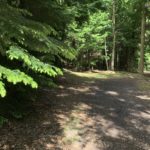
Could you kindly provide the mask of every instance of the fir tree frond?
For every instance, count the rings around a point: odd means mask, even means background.
[[[61,74],[62,76],[62,71],[58,68],[54,66],[47,64],[41,61],[35,57],[31,55],[24,49],[19,47],[13,46],[12,47],[11,45],[10,50],[7,51],[7,54],[10,59],[10,60],[14,60],[15,59],[23,62],[27,67],[36,72],[47,74],[47,75],[55,77],[56,75]]]
[[[1,97],[5,97],[6,95],[6,91],[4,83],[1,81],[0,82],[0,95]]]
[[[0,66],[0,79],[5,79],[9,82],[15,84],[20,83],[24,83],[25,85],[29,85],[33,88],[37,88],[38,87],[37,83],[33,80],[34,79],[23,72],[19,71],[21,70],[15,69],[17,70],[12,70],[2,66]]]

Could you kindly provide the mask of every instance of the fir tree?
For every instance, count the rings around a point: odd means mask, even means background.
[[[6,80],[11,83],[15,84],[20,83],[24,83],[25,85],[29,85],[33,88],[37,88],[38,84],[34,81],[34,77],[31,77],[28,73],[27,75],[25,70],[31,70],[38,73],[42,73],[47,75],[51,77],[54,77],[63,73],[60,69],[53,65],[52,66],[53,62],[45,63],[40,60],[40,56],[38,59],[38,54],[46,55],[52,59],[49,60],[53,60],[57,56],[67,58],[72,58],[73,54],[64,46],[58,38],[59,31],[56,25],[57,24],[55,19],[50,21],[51,23],[44,21],[39,17],[39,19],[35,19],[37,14],[34,13],[32,7],[30,10],[30,1],[25,1],[23,2],[19,0],[9,1],[5,0],[1,0],[0,3],[0,55],[1,59],[0,70],[0,94],[3,98],[6,94],[5,81]],[[57,19],[64,15],[59,12],[62,12],[61,6],[57,3],[52,3],[49,1],[41,2],[43,1],[38,1],[37,5],[33,5],[38,8],[38,6],[45,7],[51,6],[50,9],[57,7],[59,11],[57,11],[56,18]],[[61,25],[66,23],[59,20],[57,21]],[[15,62],[15,64],[11,65],[11,61]],[[48,15],[51,13],[48,9]],[[56,23],[52,25],[52,24],[53,21]],[[49,15],[46,19],[48,20]]]

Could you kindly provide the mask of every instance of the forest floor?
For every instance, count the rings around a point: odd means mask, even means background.
[[[0,150],[150,150],[150,77],[142,77],[136,74],[108,72],[99,72],[101,71],[78,73],[66,70],[65,76],[59,80],[60,84],[59,88],[55,89],[40,89],[38,93],[38,100],[34,102],[33,106],[34,110],[28,117],[20,121],[12,121],[7,125],[0,129]]]

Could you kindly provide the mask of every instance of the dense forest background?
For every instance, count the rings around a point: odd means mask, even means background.
[[[2,101],[1,102],[1,123],[4,119],[5,114],[3,110],[4,104],[14,117],[20,117],[19,111],[16,108],[19,104],[18,109],[22,109],[20,101],[20,97],[24,97],[29,94],[27,93],[32,91],[31,88],[37,88],[48,83],[50,86],[54,86],[55,77],[63,74],[62,68],[70,68],[79,71],[98,69],[103,70],[123,71],[138,72],[142,74],[145,70],[150,70],[150,2],[146,0],[86,0],[82,1],[78,0],[43,0],[0,0],[0,93]]]

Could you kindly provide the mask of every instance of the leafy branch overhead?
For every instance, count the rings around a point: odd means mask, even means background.
[[[41,59],[40,57],[45,55],[50,58],[54,58],[58,56],[63,58],[72,59],[74,58],[74,50],[68,50],[68,47],[62,43],[58,37],[59,32],[55,30],[53,25],[52,25],[47,22],[40,21],[35,19],[35,13],[29,12],[30,10],[20,8],[20,6],[25,6],[30,3],[27,1],[17,3],[11,3],[6,0],[2,0],[0,3],[0,55],[2,62],[0,68],[0,94],[3,98],[6,94],[5,81],[6,80],[11,83],[15,84],[20,83],[24,83],[25,85],[29,85],[33,88],[37,88],[38,84],[34,80],[34,78],[24,72],[29,69],[35,72],[44,74],[53,77],[64,74],[60,71],[62,70],[55,66],[53,61],[49,61],[45,63],[46,60]],[[10,61],[16,62],[20,65],[15,65],[15,70],[13,66],[5,64],[6,56]],[[51,5],[51,9],[53,9],[60,4],[54,3],[56,5]],[[45,7],[45,1],[39,5]],[[59,6],[58,9],[62,10]],[[22,65],[19,63],[22,62]],[[52,60],[54,59],[49,59]]]
[[[38,87],[37,83],[33,80],[33,78],[24,73],[17,69],[18,70],[12,70],[2,66],[0,66],[0,80],[6,79],[9,82],[15,84],[20,83],[24,83],[25,85],[29,85],[33,88],[37,88]],[[3,98],[6,94],[6,92],[4,84],[1,80],[0,83],[0,94]]]
[[[25,66],[26,66],[32,70],[36,72],[43,73],[47,74],[47,75],[55,77],[58,74],[62,75],[62,71],[58,68],[54,66],[44,63],[35,57],[29,54],[23,49],[18,47],[13,46],[9,48],[11,49],[6,52],[10,60],[14,60],[15,59],[23,62]]]

